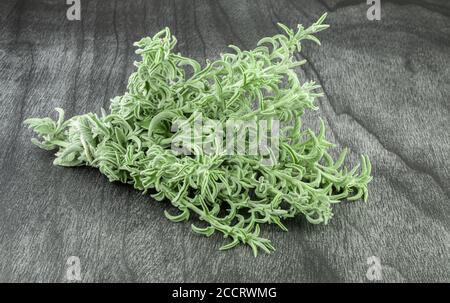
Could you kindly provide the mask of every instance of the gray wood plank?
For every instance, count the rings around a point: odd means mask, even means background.
[[[81,21],[67,21],[65,0],[7,0],[0,3],[0,162],[0,281],[66,281],[66,261],[69,256],[77,256],[81,259],[82,281],[191,282],[262,282],[367,281],[367,257],[380,257],[384,282],[425,281],[450,281],[450,133],[450,5],[448,1],[382,1],[382,20],[377,22],[367,21],[365,1],[237,1],[82,1]],[[190,222],[175,224],[164,219],[163,211],[170,208],[167,204],[156,202],[125,185],[109,183],[97,170],[85,168],[69,169],[52,166],[52,155],[30,144],[31,132],[23,128],[22,121],[29,116],[47,116],[56,107],[66,108],[68,116],[107,108],[110,98],[122,94],[136,59],[132,43],[146,35],[151,35],[165,26],[170,27],[179,40],[178,51],[201,60],[217,57],[230,44],[251,49],[259,38],[277,33],[275,23],[282,22],[291,26],[311,23],[325,11],[329,11],[328,22],[332,27],[320,35],[323,46],[305,45],[302,56],[310,61],[300,73],[304,78],[319,81],[326,95],[318,101],[320,111],[308,115],[307,124],[315,128],[318,116],[324,117],[328,128],[327,137],[341,148],[348,147],[351,151],[348,164],[355,164],[360,153],[368,154],[373,162],[374,175],[368,203],[343,203],[335,206],[335,216],[328,226],[312,226],[300,218],[287,222],[288,234],[269,227],[262,230],[278,249],[275,253],[254,258],[247,246],[224,252],[217,251],[223,242],[219,236],[206,239],[190,232]]]

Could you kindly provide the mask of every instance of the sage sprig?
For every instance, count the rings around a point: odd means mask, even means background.
[[[254,50],[244,51],[231,44],[232,52],[220,55],[219,59],[206,62],[205,67],[195,60],[173,52],[177,41],[168,28],[135,43],[142,60],[135,63],[137,70],[130,76],[126,94],[112,99],[109,114],[103,110],[101,114],[89,113],[64,120],[64,110],[57,109],[59,116],[56,121],[49,118],[30,118],[25,121],[42,140],[33,139],[33,143],[47,150],[57,150],[54,164],[65,166],[87,165],[98,168],[109,180],[132,184],[136,189],[152,193],[152,197],[158,201],[167,200],[180,211],[176,214],[165,212],[166,217],[175,222],[188,220],[194,214],[201,222],[192,224],[192,231],[207,236],[218,232],[231,240],[220,249],[229,249],[241,243],[248,244],[256,255],[259,249],[269,252],[275,249],[269,240],[260,236],[260,224],[274,224],[286,231],[283,220],[301,215],[312,224],[327,223],[332,216],[332,204],[345,200],[368,199],[367,185],[371,179],[371,164],[366,156],[361,156],[361,165],[349,170],[344,167],[345,151],[335,162],[327,151],[334,145],[326,140],[323,120],[318,134],[302,127],[302,115],[306,109],[317,110],[313,100],[321,95],[315,82],[301,83],[294,69],[306,62],[295,58],[294,53],[301,51],[301,42],[308,40],[321,44],[315,34],[327,28],[324,15],[307,29],[300,25],[294,30],[279,24],[284,33],[261,39]],[[229,155],[221,153],[210,155],[199,153],[192,155],[175,154],[171,149],[171,141],[181,134],[171,132],[171,126],[178,119],[184,119],[189,124],[199,112],[206,118],[223,122],[232,119],[250,120],[279,120],[282,124],[279,148],[279,159],[275,165],[261,165],[262,155]],[[202,148],[193,144],[191,150]],[[202,140],[209,140],[204,134]]]

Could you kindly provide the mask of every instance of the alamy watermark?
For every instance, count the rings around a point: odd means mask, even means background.
[[[77,20],[77,21],[81,20],[81,0],[66,0],[66,4],[69,5],[69,8],[67,9],[66,16],[69,21],[73,21]]]
[[[169,139],[172,152],[178,155],[206,155],[210,156],[217,155],[241,155],[260,156],[261,163],[267,165],[274,165],[278,162],[279,152],[280,122],[274,119],[270,120],[255,120],[247,121],[234,119],[230,119],[226,121],[219,121],[206,118],[203,118],[202,113],[196,112],[188,119],[176,119],[171,126],[171,131],[175,133],[173,137]]]
[[[81,20],[81,0],[66,0],[66,4],[70,7],[67,9],[66,16],[69,21]],[[377,20],[377,21],[381,20],[381,0],[366,0],[366,4],[370,6],[367,11],[367,19],[371,21]]]
[[[371,5],[370,6],[367,11],[367,19],[371,21],[377,20],[377,21],[381,20],[381,0],[367,0],[367,5]]]
[[[369,267],[366,273],[366,278],[371,281],[378,281],[382,280],[382,268],[380,258],[375,256],[370,256],[372,257],[367,258],[367,265],[369,265]]]
[[[69,281],[81,281],[81,265],[79,257],[75,256],[70,256],[67,260],[66,264],[67,266],[66,275],[66,279]]]

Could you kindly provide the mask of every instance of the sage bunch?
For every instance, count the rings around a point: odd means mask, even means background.
[[[231,44],[231,53],[221,54],[217,60],[207,61],[203,66],[198,62],[173,51],[177,41],[168,28],[135,43],[142,61],[135,62],[136,70],[130,77],[126,92],[112,99],[109,112],[102,110],[101,114],[89,113],[65,119],[63,110],[58,108],[58,118],[30,118],[25,121],[36,133],[40,139],[32,139],[33,143],[46,150],[56,150],[55,166],[89,166],[98,168],[111,182],[117,181],[129,184],[160,201],[168,201],[177,209],[177,213],[165,211],[166,217],[175,223],[195,217],[192,229],[195,233],[208,236],[218,233],[229,239],[220,249],[229,249],[239,244],[248,244],[256,255],[259,250],[269,252],[275,249],[270,240],[260,236],[260,225],[273,224],[286,231],[283,221],[301,215],[312,224],[327,223],[332,216],[332,205],[343,200],[368,199],[367,185],[371,179],[371,164],[366,156],[361,156],[361,164],[351,169],[344,168],[345,150],[335,161],[328,152],[334,145],[326,140],[324,122],[317,134],[310,129],[302,127],[302,116],[306,110],[318,110],[313,101],[321,95],[315,82],[301,83],[295,71],[306,60],[297,60],[294,54],[301,51],[301,45],[306,39],[320,44],[315,34],[327,28],[324,15],[307,29],[300,25],[294,30],[279,23],[283,33],[261,39],[254,50],[245,51]],[[170,130],[175,121],[181,119],[189,125],[199,113],[206,119],[223,122],[232,119],[251,121],[280,121],[279,158],[274,165],[262,165],[262,155],[193,153],[188,155],[174,153],[170,144],[181,133]],[[201,150],[202,146],[192,143],[190,150]],[[208,140],[208,135],[202,135],[203,141]]]

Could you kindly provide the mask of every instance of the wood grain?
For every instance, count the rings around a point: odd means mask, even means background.
[[[253,282],[367,281],[367,257],[380,257],[384,282],[450,281],[450,5],[448,1],[382,1],[382,21],[371,22],[366,19],[367,6],[363,0],[347,1],[245,1],[241,0],[223,1],[81,1],[82,9],[81,21],[67,21],[66,15],[67,6],[63,0],[6,0],[0,2],[0,162],[0,282],[66,282],[66,261],[69,256],[77,256],[81,259],[82,281],[113,282],[121,281],[148,282]],[[52,155],[30,144],[31,132],[23,127],[22,121],[29,116],[47,116],[56,107],[66,108],[68,116],[107,108],[110,98],[123,93],[135,59],[133,42],[166,26],[170,27],[179,40],[178,51],[198,59],[214,58],[230,44],[251,49],[259,38],[277,33],[276,22],[294,26],[298,23],[309,24],[326,10],[331,28],[320,35],[322,47],[306,44],[302,54],[309,62],[301,73],[303,79],[317,80],[322,85],[326,96],[319,100],[320,111],[308,114],[306,125],[317,128],[317,116],[325,117],[329,138],[341,148],[348,147],[351,151],[348,164],[355,164],[360,153],[368,154],[373,162],[374,175],[368,203],[343,203],[335,206],[335,216],[328,226],[311,226],[300,218],[287,223],[290,232],[284,233],[271,227],[262,229],[278,249],[274,254],[254,257],[246,246],[226,252],[217,251],[224,242],[219,236],[206,239],[190,232],[189,222],[174,224],[164,218],[163,211],[169,207],[120,184],[111,184],[96,170],[87,168],[69,169],[52,166]]]

